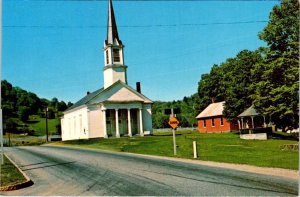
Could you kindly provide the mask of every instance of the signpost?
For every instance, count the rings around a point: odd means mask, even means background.
[[[176,148],[176,144],[175,131],[178,126],[179,122],[175,116],[174,114],[174,110],[172,107],[171,112],[170,118],[168,124],[172,127],[173,133],[173,141],[174,153],[175,157],[177,155]]]

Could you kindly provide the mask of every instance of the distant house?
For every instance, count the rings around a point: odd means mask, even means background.
[[[223,115],[223,113],[225,101],[221,102],[215,103],[212,103],[207,107],[196,117],[198,121],[198,128],[199,132],[205,133],[208,132],[215,132],[213,133],[222,132],[228,132],[232,130],[238,130],[238,125],[234,123],[229,122]]]

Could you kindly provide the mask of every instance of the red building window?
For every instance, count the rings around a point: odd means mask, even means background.
[[[214,118],[212,118],[212,127],[216,126],[215,125]]]
[[[206,120],[204,118],[203,123],[203,127],[206,128]]]
[[[224,125],[223,118],[222,116],[220,119],[220,125],[223,126]]]

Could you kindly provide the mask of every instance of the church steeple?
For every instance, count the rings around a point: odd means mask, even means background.
[[[119,39],[117,27],[115,18],[114,14],[113,3],[112,5],[112,0],[109,0],[108,11],[108,20],[107,37],[106,44],[113,44],[115,39],[121,44],[121,40]]]
[[[124,59],[123,50],[124,46],[119,38],[113,7],[112,0],[108,0],[108,18],[107,35],[107,39],[105,40],[104,47],[104,58],[105,62],[104,71],[104,88],[108,87],[117,81],[121,81],[127,84],[127,76],[126,72],[127,66],[124,65]]]

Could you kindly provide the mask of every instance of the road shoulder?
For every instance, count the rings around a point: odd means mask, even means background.
[[[221,163],[219,162],[205,161],[189,159],[175,158],[158,156],[148,155],[143,155],[143,156],[151,158],[156,158],[168,160],[173,161],[177,161],[187,163],[202,165],[213,167],[216,167],[230,169],[246,172],[261,174],[266,175],[276,176],[293,179],[298,180],[299,176],[299,171],[295,170],[285,169],[281,168],[277,168],[261,167],[242,164]],[[131,154],[133,153],[128,153]],[[139,154],[134,154],[137,155]]]
[[[295,170],[279,168],[261,167],[243,164],[221,163],[222,162],[205,161],[201,160],[189,159],[170,157],[151,155],[133,153],[125,152],[120,152],[104,150],[92,148],[86,148],[69,146],[55,145],[44,145],[46,146],[50,146],[65,147],[77,149],[86,149],[98,151],[103,152],[108,152],[118,154],[124,154],[131,155],[140,156],[148,158],[160,159],[172,161],[176,161],[181,162],[194,164],[199,165],[203,165],[213,167],[223,168],[235,170],[252,173],[282,177],[291,179],[298,180],[299,176],[299,171]]]

